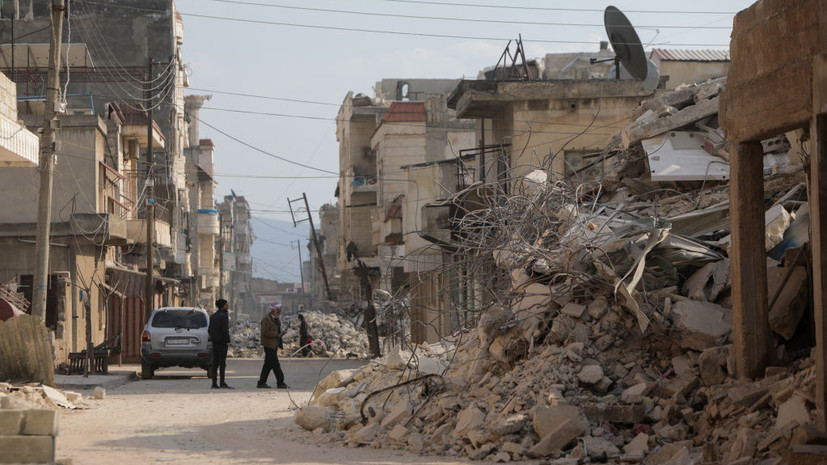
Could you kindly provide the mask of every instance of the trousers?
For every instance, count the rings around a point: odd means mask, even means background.
[[[224,385],[225,381],[226,361],[228,350],[228,344],[217,343],[213,343],[212,381],[213,385],[217,385],[219,382],[219,370],[220,372],[220,383]]]
[[[277,349],[275,349],[264,347],[265,357],[259,380],[259,384],[266,384],[271,369],[275,375],[278,384],[284,384],[284,375],[281,369],[277,353]]]

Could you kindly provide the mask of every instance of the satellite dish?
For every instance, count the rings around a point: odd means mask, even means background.
[[[639,38],[632,25],[623,13],[614,6],[608,6],[604,13],[604,23],[609,40],[616,55],[615,62],[615,67],[619,70],[618,62],[636,79],[643,81],[648,77],[648,66],[644,51]]]

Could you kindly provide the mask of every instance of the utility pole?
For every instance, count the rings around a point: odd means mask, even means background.
[[[218,297],[219,299],[224,298],[224,263],[225,231],[226,229],[224,225],[223,218],[219,216],[220,229],[219,246],[219,292]]]
[[[35,252],[35,267],[32,306],[32,314],[44,320],[46,314],[49,268],[49,253],[53,178],[55,161],[56,141],[56,132],[60,125],[57,115],[58,96],[60,84],[59,70],[60,66],[60,52],[62,45],[62,28],[65,5],[64,0],[51,0],[51,34],[49,54],[49,65],[44,124],[44,132],[40,141],[40,182]]]
[[[303,199],[304,203],[308,217],[309,225],[310,223],[311,238],[317,253],[317,265],[319,268],[322,275],[326,293],[329,301],[334,300],[330,290],[326,273],[322,252],[320,248],[311,214],[305,193],[303,193]],[[288,202],[295,227],[298,223],[305,220],[296,221],[292,207],[292,202],[296,202],[302,199],[298,199],[292,200],[288,199]]]
[[[147,151],[146,188],[146,205],[145,209],[146,223],[146,270],[144,322],[148,322],[151,313],[154,308],[154,279],[153,275],[154,261],[154,237],[155,233],[154,216],[154,183],[153,172],[154,164],[153,141],[153,113],[152,74],[154,59],[149,57],[147,67]]]
[[[304,291],[304,286],[303,265],[301,253],[301,248],[300,239],[296,239],[298,251],[299,258],[300,274],[301,284],[302,294]]]

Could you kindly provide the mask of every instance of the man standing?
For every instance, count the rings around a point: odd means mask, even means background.
[[[229,327],[228,302],[224,299],[218,299],[216,302],[217,311],[210,318],[209,327],[208,332],[213,345],[212,382],[212,389],[224,388],[225,389],[234,389],[225,383],[226,359],[230,340]],[[220,386],[219,383],[219,370],[220,372]]]
[[[299,333],[300,335],[300,342],[301,352],[303,357],[307,357],[310,352],[310,339],[307,326],[306,320],[303,314],[298,314],[298,318],[300,321]]]
[[[267,379],[271,370],[274,372],[277,382],[277,388],[286,389],[289,387],[284,382],[284,375],[281,369],[277,354],[278,348],[283,348],[281,331],[280,316],[282,309],[282,304],[275,302],[270,305],[270,312],[261,320],[261,344],[264,348],[265,356],[264,362],[259,379],[257,384],[257,388],[271,388],[267,383]]]

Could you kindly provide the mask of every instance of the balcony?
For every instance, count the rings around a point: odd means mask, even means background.
[[[205,235],[218,236],[220,233],[220,224],[218,210],[214,209],[199,209],[197,212],[197,231],[199,235]]]
[[[77,236],[83,236],[98,243],[102,243],[105,245],[126,245],[128,242],[128,232],[127,221],[117,215],[106,213],[99,213],[81,214],[77,213],[71,215],[69,223],[72,233]]]
[[[0,115],[0,166],[37,166],[39,155],[39,137],[5,115]]]

